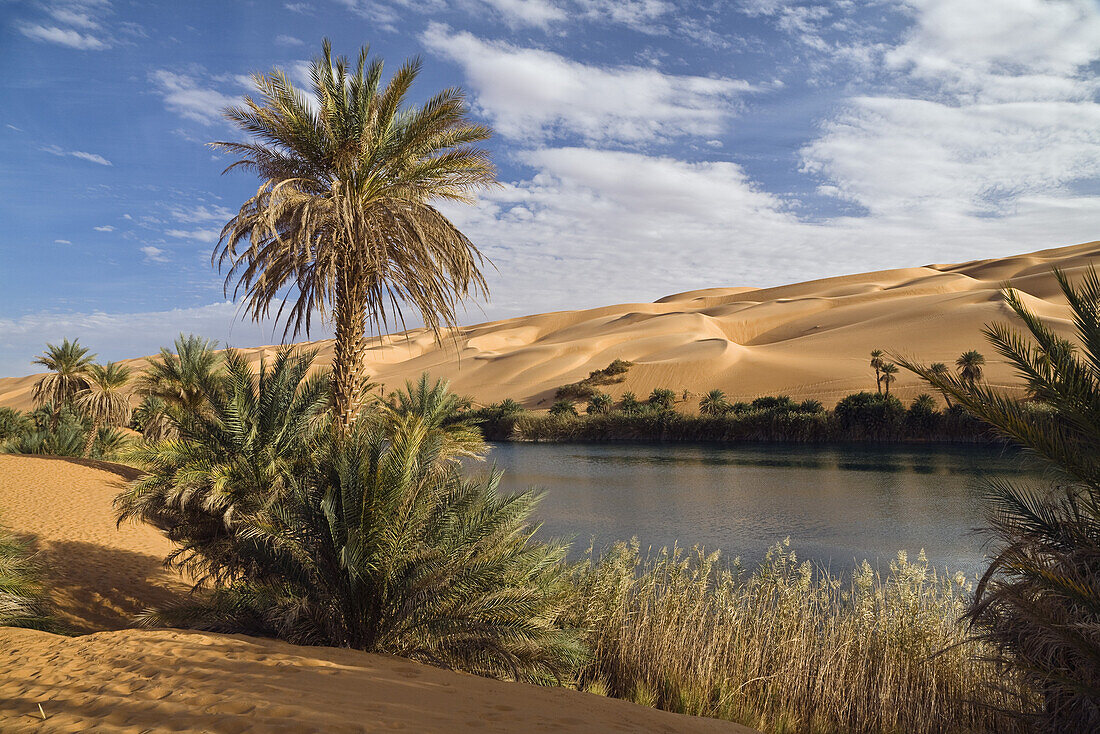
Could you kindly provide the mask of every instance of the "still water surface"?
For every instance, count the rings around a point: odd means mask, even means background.
[[[982,476],[1011,476],[1042,480],[1020,455],[998,449],[951,446],[810,446],[771,444],[727,446],[670,444],[506,444],[493,444],[488,459],[505,472],[501,487],[514,491],[538,486],[546,494],[536,514],[546,536],[575,536],[573,557],[581,555],[594,537],[597,549],[616,540],[637,536],[643,547],[704,545],[751,564],[761,559],[768,547],[788,536],[799,555],[841,572],[865,558],[883,570],[900,548],[914,555],[923,547],[934,566],[973,575],[983,567],[983,541],[970,531],[981,524]]]

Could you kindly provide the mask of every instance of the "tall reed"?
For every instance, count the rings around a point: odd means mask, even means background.
[[[846,580],[798,561],[787,541],[772,548],[760,568],[749,574],[737,563],[721,564],[717,553],[668,551],[643,559],[636,542],[616,544],[597,561],[592,555],[574,573],[579,593],[574,612],[594,656],[576,681],[579,688],[673,711],[734,720],[770,733],[857,732],[1003,732],[1019,730],[1017,723],[997,709],[1017,706],[1025,689],[982,658],[959,621],[971,592],[965,577],[937,575],[922,554],[913,561],[901,552],[883,578],[865,562]]]

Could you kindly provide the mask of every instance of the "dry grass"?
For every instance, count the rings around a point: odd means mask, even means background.
[[[770,732],[1003,732],[1020,730],[1019,724],[997,709],[1018,707],[1023,689],[982,657],[958,620],[972,591],[963,576],[937,576],[922,555],[911,561],[901,552],[884,578],[865,563],[846,581],[798,562],[788,543],[775,545],[760,569],[748,574],[736,564],[720,565],[717,554],[669,552],[643,560],[636,543],[616,545],[598,561],[589,560],[575,572],[581,593],[575,612],[578,623],[586,629],[594,660],[576,682],[583,689],[683,713],[729,719]]]

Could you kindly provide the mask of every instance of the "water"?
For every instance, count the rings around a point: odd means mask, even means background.
[[[501,485],[512,492],[536,486],[546,494],[536,514],[544,536],[575,536],[572,556],[580,556],[593,538],[597,548],[635,535],[644,547],[704,545],[751,564],[761,560],[768,547],[788,536],[800,556],[842,572],[865,558],[882,570],[901,548],[914,556],[922,547],[937,568],[963,571],[970,577],[984,568],[983,540],[970,531],[981,524],[981,477],[1006,475],[1041,480],[1039,473],[1026,467],[1021,455],[987,447],[929,446],[809,446],[773,444],[726,446],[670,444],[513,444],[493,444],[488,459],[506,472]]]

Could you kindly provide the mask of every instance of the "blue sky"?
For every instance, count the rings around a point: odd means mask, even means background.
[[[709,286],[768,285],[852,272],[1005,255],[1100,238],[1100,6],[1093,0],[736,1],[679,3],[666,0],[306,0],[299,2],[146,2],[110,0],[0,3],[0,375],[26,374],[45,341],[77,336],[106,359],[151,353],[184,330],[240,345],[272,342],[282,331],[237,319],[208,260],[217,230],[258,183],[244,173],[220,174],[229,161],[203,143],[239,137],[218,113],[249,90],[248,74],[281,66],[297,80],[324,36],[348,56],[366,42],[393,67],[414,54],[426,62],[414,94],[419,100],[450,84],[466,88],[475,115],[498,131],[490,145],[504,185],[472,207],[447,206],[446,211],[494,261],[491,302],[470,305],[466,323],[550,310],[654,299],[670,293]]]

